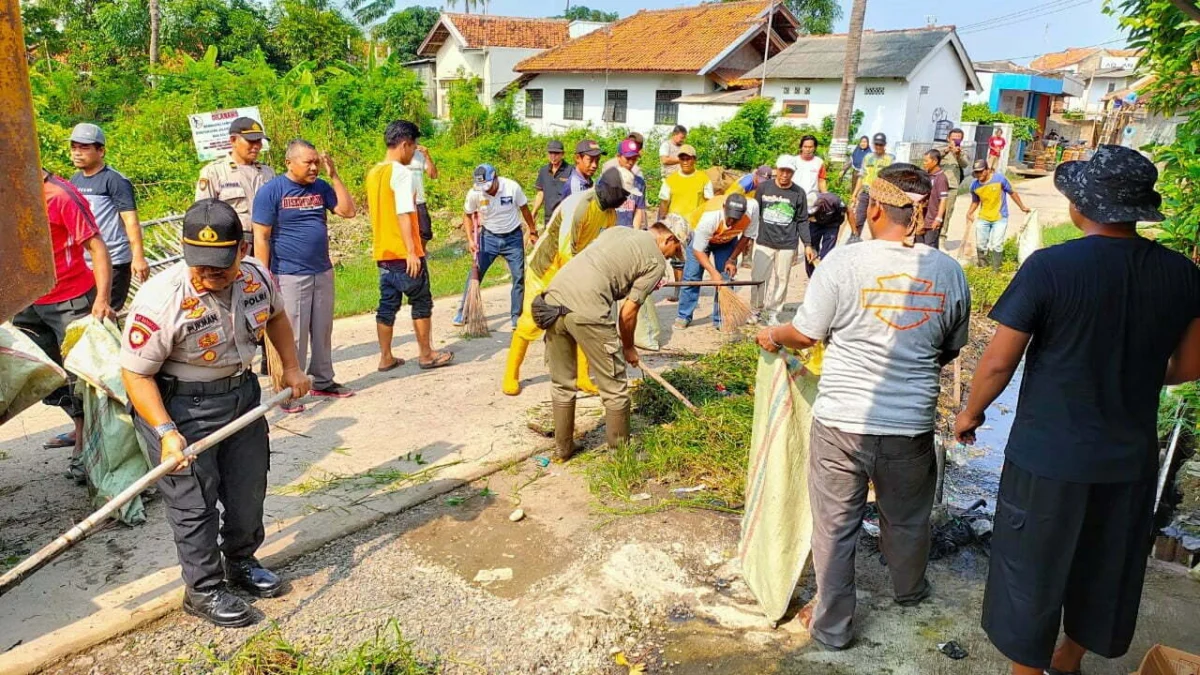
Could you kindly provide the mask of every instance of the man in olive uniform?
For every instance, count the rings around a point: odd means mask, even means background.
[[[195,193],[195,200],[218,199],[232,206],[240,219],[244,237],[253,244],[252,209],[255,195],[260,188],[276,176],[271,167],[257,162],[264,140],[268,140],[259,122],[249,117],[239,117],[230,126],[231,149],[228,156],[209,163],[201,169]]]
[[[126,321],[121,354],[122,378],[132,404],[134,421],[153,462],[177,460],[177,470],[159,481],[187,589],[183,610],[221,626],[245,626],[254,619],[246,602],[229,591],[226,582],[259,597],[273,597],[283,589],[280,578],[260,565],[253,555],[264,540],[263,512],[269,457],[268,424],[261,418],[193,459],[182,454],[188,444],[199,441],[260,404],[260,386],[250,367],[257,340],[265,334],[277,345],[284,370],[283,379],[297,397],[306,394],[310,383],[298,366],[293,336],[275,279],[258,261],[248,257],[241,223],[232,206],[213,198],[195,202],[183,217],[183,261],[147,281],[137,292]]]
[[[954,128],[948,134],[946,147],[936,148],[941,154],[941,167],[945,174],[949,189],[943,221],[945,225],[942,229],[942,238],[947,235],[959,191],[960,186],[967,174],[967,170],[970,163],[963,145],[965,134],[962,129]]]
[[[574,453],[574,418],[577,389],[577,350],[585,354],[606,412],[607,445],[614,448],[628,441],[630,405],[625,365],[638,367],[639,359],[634,339],[640,308],[663,280],[668,268],[665,257],[679,258],[689,233],[686,224],[678,221],[676,232],[663,223],[653,224],[649,230],[615,227],[604,230],[586,249],[566,263],[550,283],[544,295],[534,300],[533,314],[546,330],[546,360],[551,379],[556,451],[556,460],[565,461]],[[613,304],[622,299],[618,323],[613,322]]]

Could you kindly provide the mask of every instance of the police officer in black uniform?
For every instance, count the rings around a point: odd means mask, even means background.
[[[122,375],[133,409],[135,426],[148,444],[152,461],[179,459],[179,468],[157,484],[166,504],[186,587],[184,610],[220,626],[245,626],[254,620],[247,603],[227,589],[232,585],[259,597],[275,597],[283,588],[279,577],[259,564],[254,555],[264,539],[263,510],[269,464],[268,424],[261,418],[188,462],[181,453],[188,444],[204,438],[258,405],[262,394],[250,367],[257,342],[265,333],[278,348],[284,369],[283,379],[297,397],[306,394],[310,383],[298,366],[292,332],[273,276],[247,253],[236,210],[215,198],[193,203],[183,222],[183,261],[150,279],[139,290],[128,313],[121,352]]]

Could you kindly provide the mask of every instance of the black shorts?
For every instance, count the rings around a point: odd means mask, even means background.
[[[63,341],[67,327],[75,321],[89,316],[95,297],[95,288],[71,300],[45,305],[32,305],[19,312],[12,320],[14,327],[23,331],[57,364],[61,366],[63,361],[60,347]],[[73,391],[74,376],[68,373],[68,383],[52,392],[43,399],[43,403],[49,406],[60,407],[72,418],[83,418],[82,400]]]
[[[131,263],[113,264],[112,267],[110,305],[114,312],[119,313],[124,307],[128,297],[131,285],[132,276],[131,269]]]
[[[431,220],[427,207],[425,203],[419,203],[415,205],[418,219],[419,229],[420,236],[423,242],[427,242],[433,239],[433,234]]]
[[[398,312],[406,295],[412,310],[412,319],[425,319],[431,317],[433,304],[428,271],[427,260],[423,258],[420,274],[416,278],[409,276],[405,260],[377,262],[380,275],[380,302],[377,311],[377,322],[387,326],[393,326]]]
[[[1012,661],[1028,667],[1049,668],[1061,624],[1067,636],[1091,652],[1107,658],[1117,658],[1128,651],[1136,625],[1144,577],[1153,534],[1154,477],[1135,482],[1101,484],[1073,483],[1036,476],[1008,461],[1003,468],[993,535],[989,575],[984,596],[982,626],[995,646]]]

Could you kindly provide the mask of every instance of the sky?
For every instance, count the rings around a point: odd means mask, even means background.
[[[926,24],[926,16],[933,16],[939,25],[953,24],[960,27],[960,34],[971,60],[1013,60],[1024,64],[1038,55],[1071,47],[1103,46],[1113,48],[1123,48],[1124,42],[1116,18],[1102,14],[1103,0],[1008,0],[992,2],[973,0],[868,0],[865,28],[882,30],[918,27]],[[490,14],[520,16],[542,16],[561,13],[567,0],[489,0],[488,10]],[[571,4],[618,12],[623,18],[641,9],[656,9],[699,4],[697,0],[574,0]],[[836,29],[840,32],[846,30],[851,0],[842,0],[843,17]],[[401,0],[400,6],[437,4],[430,1],[416,2]],[[462,3],[456,3],[458,12]]]

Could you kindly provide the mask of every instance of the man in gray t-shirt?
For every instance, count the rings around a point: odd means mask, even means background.
[[[932,188],[928,174],[909,164],[895,164],[880,171],[872,187],[866,215],[874,240],[833,250],[816,269],[793,324],[764,329],[757,338],[763,349],[806,348],[822,342],[826,345],[814,415],[809,453],[809,486],[814,524],[812,547],[818,589],[817,598],[800,616],[813,638],[834,649],[846,648],[852,639],[855,604],[854,554],[870,481],[874,482],[881,523],[881,545],[888,562],[897,603],[915,606],[931,593],[925,578],[930,538],[930,516],[936,479],[933,433],[941,367],[954,359],[967,340],[971,296],[961,267],[946,254],[913,240],[923,226],[923,219],[914,220],[914,198],[925,202]]]

